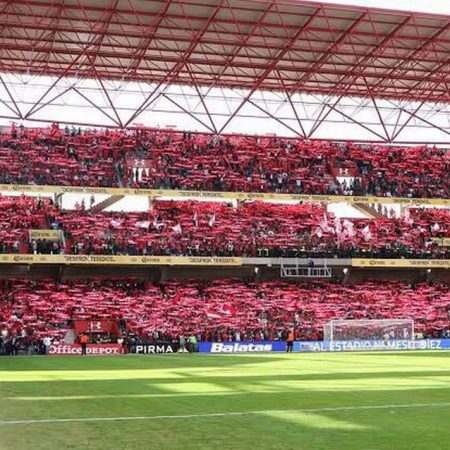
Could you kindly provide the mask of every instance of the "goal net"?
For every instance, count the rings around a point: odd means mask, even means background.
[[[324,325],[324,340],[329,341],[370,340],[388,340],[403,339],[414,340],[414,321],[410,319],[401,319],[399,320],[332,320]]]

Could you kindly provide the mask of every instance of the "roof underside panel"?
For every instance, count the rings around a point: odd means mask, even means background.
[[[278,90],[339,96],[359,96],[449,103],[450,17],[304,2],[296,0],[273,1],[259,0],[0,0],[0,71],[66,77],[141,81],[165,84],[171,83],[215,87],[241,88],[249,90]]]

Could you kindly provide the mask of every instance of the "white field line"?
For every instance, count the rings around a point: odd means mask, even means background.
[[[379,410],[418,408],[450,407],[450,401],[443,403],[423,403],[401,404],[370,405],[360,406],[325,407],[282,410],[269,410],[253,411],[208,413],[198,414],[176,415],[133,416],[113,417],[96,417],[74,418],[56,418],[28,420],[0,420],[0,425],[33,424],[60,423],[95,422],[124,421],[151,420],[189,419],[239,416],[264,415],[269,414],[313,413],[349,411]]]

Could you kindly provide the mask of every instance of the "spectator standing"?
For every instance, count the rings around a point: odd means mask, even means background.
[[[179,347],[180,345],[179,351],[182,352],[186,352],[186,340],[184,336],[185,335],[180,335],[179,338]]]
[[[286,346],[286,352],[288,352],[288,353],[293,351],[293,345],[295,337],[293,329],[288,332]]]
[[[118,345],[120,345],[122,349],[122,353],[123,351],[124,338],[121,336],[120,336],[117,341]]]
[[[196,337],[194,334],[190,336],[188,340],[188,351],[191,352],[197,352],[198,350],[198,342]]]
[[[87,345],[89,341],[89,337],[85,334],[83,334],[80,339],[81,348],[82,352],[80,353],[83,355],[87,355]]]
[[[47,355],[49,354],[49,350],[52,342],[50,337],[48,336],[43,339],[43,343],[45,348],[45,355]]]

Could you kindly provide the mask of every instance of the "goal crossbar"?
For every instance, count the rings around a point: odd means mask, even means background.
[[[410,319],[364,319],[360,320],[354,319],[347,319],[345,320],[332,320],[325,324],[323,329],[324,333],[324,340],[341,340],[382,339],[407,339],[414,340],[414,320]]]

